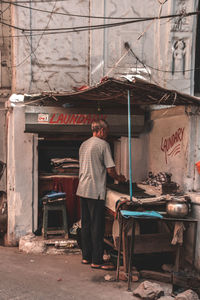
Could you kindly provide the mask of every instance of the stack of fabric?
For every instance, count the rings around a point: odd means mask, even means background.
[[[78,175],[79,171],[79,162],[77,159],[73,158],[52,158],[51,161],[52,171],[56,173],[63,173],[71,175]]]
[[[59,201],[65,201],[66,199],[66,193],[63,192],[51,191],[50,192],[42,197],[42,202],[43,204],[47,203],[51,203],[55,202],[57,203]]]

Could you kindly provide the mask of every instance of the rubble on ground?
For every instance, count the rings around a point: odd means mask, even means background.
[[[37,254],[41,253],[50,254],[63,254],[67,253],[69,254],[73,253],[74,254],[78,254],[80,253],[80,249],[78,247],[77,242],[76,240],[68,239],[61,239],[60,237],[52,239],[45,239],[41,236],[37,236],[32,233],[30,233],[20,238],[19,243],[19,251],[25,252],[26,253]]]
[[[175,300],[174,297],[170,296],[163,296],[158,299],[160,300]]]
[[[161,297],[162,296],[164,296],[164,291],[162,287],[159,284],[150,282],[148,281],[144,281],[134,290],[133,295],[139,297],[144,300],[155,300]]]
[[[175,297],[175,300],[199,300],[199,297],[198,296],[193,290],[189,289],[179,294]]]
[[[134,296],[138,297],[138,299],[147,300],[158,300],[156,299],[163,300],[200,300],[198,294],[192,290],[190,289],[187,290],[176,295],[176,296],[170,293],[171,294],[165,295],[165,293],[163,287],[160,286],[160,284],[153,282],[148,281],[144,281],[134,290],[133,295]]]
[[[33,254],[44,253],[46,250],[46,246],[44,242],[44,240],[38,240],[34,234],[32,233],[30,233],[20,238],[19,243],[19,251],[21,251],[27,253],[35,253]]]

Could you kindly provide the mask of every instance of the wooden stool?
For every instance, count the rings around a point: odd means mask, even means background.
[[[68,238],[68,227],[67,223],[66,204],[66,200],[61,200],[63,201],[58,200],[60,201],[51,201],[43,203],[43,226],[42,233],[44,238],[48,238],[48,235],[62,235],[66,238]],[[57,211],[61,211],[62,213],[62,226],[53,227],[49,227],[48,220],[50,210],[51,211],[55,212]]]

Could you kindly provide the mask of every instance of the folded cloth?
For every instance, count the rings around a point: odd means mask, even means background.
[[[66,197],[66,193],[62,192],[56,192],[52,191],[51,193],[45,195],[42,199],[48,199],[46,200],[50,199],[51,200],[61,198],[65,198]]]
[[[124,197],[120,197],[120,199],[116,202],[115,206],[116,208],[116,212],[118,212],[121,206],[125,203],[127,203],[131,201],[129,199]]]
[[[134,211],[122,210],[120,211],[122,215],[122,216],[126,218],[133,217],[137,218],[142,217],[161,218],[163,218],[163,216],[157,212],[153,211],[146,211],[142,212]]]
[[[51,163],[55,165],[59,165],[65,163],[78,163],[80,162],[76,159],[70,158],[52,158],[51,161]]]
[[[184,223],[180,221],[181,222],[175,222],[174,231],[173,238],[171,242],[172,245],[178,244],[182,244],[183,242],[183,234],[185,229],[184,224]]]

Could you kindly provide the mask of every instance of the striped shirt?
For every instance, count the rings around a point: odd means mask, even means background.
[[[109,144],[104,140],[94,136],[83,142],[79,150],[79,183],[77,191],[77,195],[85,198],[98,199],[105,200],[106,186],[106,173],[107,173],[106,169],[110,168],[115,166],[114,161],[113,161]]]

